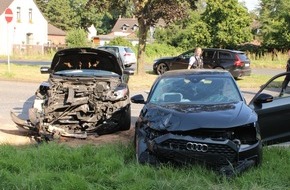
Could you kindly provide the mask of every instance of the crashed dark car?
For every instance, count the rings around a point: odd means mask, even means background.
[[[129,90],[127,84],[130,73],[124,70],[121,63],[114,54],[106,51],[90,48],[72,48],[58,51],[54,56],[50,67],[41,67],[41,73],[49,73],[48,81],[42,83],[36,92],[33,107],[29,109],[29,120],[24,120],[18,117],[11,111],[12,120],[19,126],[36,132],[42,137],[49,139],[62,136],[66,137],[85,138],[90,134],[99,135],[124,130],[129,130],[131,121],[131,112],[129,94]]]
[[[274,118],[275,112],[279,112],[280,107],[275,105],[273,95],[264,93],[262,89],[248,106],[234,79],[230,73],[226,71],[210,70],[179,70],[177,71],[169,71],[158,77],[154,83],[145,102],[143,95],[138,94],[131,97],[131,101],[134,103],[144,104],[135,127],[135,139],[136,157],[139,163],[159,164],[165,162],[172,162],[182,164],[200,163],[212,168],[222,174],[230,176],[244,171],[252,166],[260,165],[262,158],[262,145],[282,142],[286,140],[290,140],[290,128],[286,129],[290,119],[285,115],[290,114],[289,98],[286,100],[284,96],[284,116],[280,121],[279,126],[268,126],[276,121],[269,122],[271,119],[268,114],[272,113]]]

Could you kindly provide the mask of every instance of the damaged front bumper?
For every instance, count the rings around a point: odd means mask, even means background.
[[[59,138],[60,136],[65,137],[69,137],[82,139],[86,139],[88,135],[99,135],[113,132],[118,131],[119,127],[119,122],[123,119],[125,114],[131,109],[129,103],[127,105],[114,111],[107,119],[98,122],[92,123],[90,128],[83,129],[84,124],[77,129],[70,127],[73,126],[80,125],[79,123],[75,123],[60,125],[59,123],[55,125],[51,123],[44,122],[43,118],[44,118],[41,114],[37,112],[37,109],[33,108],[29,109],[29,119],[25,120],[18,117],[15,113],[11,111],[10,114],[12,121],[19,127],[23,129],[27,130],[31,132],[35,132],[36,135],[38,135],[44,139],[50,139]]]
[[[169,133],[150,140],[145,137],[139,142],[138,149],[142,151],[148,151],[148,153],[140,152],[139,153],[141,159],[148,160],[144,155],[150,155],[151,164],[152,163],[167,161],[171,161],[184,164],[195,163],[200,163],[213,169],[226,176],[232,176],[242,172],[253,166],[258,164],[261,155],[262,147],[260,141],[250,145],[237,144],[237,142],[227,139],[198,138],[190,136],[175,135]],[[152,156],[155,156],[156,161],[152,161]]]

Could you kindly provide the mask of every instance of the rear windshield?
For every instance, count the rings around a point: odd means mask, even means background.
[[[127,48],[125,48],[125,51],[128,53],[135,53],[131,50],[133,49]]]
[[[249,60],[245,53],[239,53],[237,54],[241,61],[249,61]]]

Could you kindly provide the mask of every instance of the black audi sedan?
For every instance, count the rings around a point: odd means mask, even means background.
[[[249,104],[247,104],[233,77],[228,71],[204,69],[205,70],[187,70],[169,71],[158,77],[154,83],[149,93],[146,102],[142,94],[135,95],[130,99],[134,103],[144,104],[135,126],[135,137],[136,157],[139,163],[144,163],[157,164],[170,161],[183,164],[194,163],[200,163],[210,167],[225,175],[231,175],[239,173],[252,166],[259,165],[262,159],[262,145],[283,142],[290,139],[290,129],[288,126],[290,122],[290,107],[289,102],[290,96],[290,92],[283,97],[279,96],[279,87],[278,82],[282,83],[283,74],[274,78],[263,87]],[[273,89],[273,85],[276,85],[277,89]],[[276,105],[276,101],[281,102]],[[264,90],[269,93],[264,93]]]

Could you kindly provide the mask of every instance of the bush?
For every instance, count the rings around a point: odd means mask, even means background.
[[[184,50],[180,48],[175,48],[177,47],[170,46],[166,44],[153,43],[151,44],[147,44],[146,49],[146,56],[147,60],[153,61],[154,59],[166,56],[176,56],[183,52]]]
[[[68,47],[84,47],[88,46],[87,36],[86,32],[82,29],[75,29],[70,31],[69,31],[66,38],[66,42],[68,45]]]

